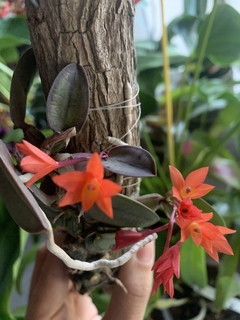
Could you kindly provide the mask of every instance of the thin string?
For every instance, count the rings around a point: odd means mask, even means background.
[[[123,108],[138,107],[139,105],[139,103],[135,105],[127,105],[125,106],[121,104],[125,104],[133,100],[138,96],[139,92],[139,87],[137,84],[137,90],[136,94],[132,97],[124,101],[115,103],[100,107],[96,108],[90,108],[89,112],[90,111],[100,111],[105,110],[118,109]],[[117,106],[119,107],[116,107]]]

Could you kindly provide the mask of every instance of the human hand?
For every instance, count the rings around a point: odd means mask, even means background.
[[[81,295],[74,289],[73,285],[68,276],[68,269],[63,262],[53,255],[44,247],[38,251],[30,289],[29,301],[25,320],[98,320],[103,319],[99,315],[96,307],[88,295]],[[133,258],[120,268],[118,277],[122,282],[128,291],[127,295],[119,285],[114,286],[110,303],[103,320],[138,320],[143,319],[152,286],[152,274],[151,270],[154,260],[154,244],[150,243],[136,253]]]

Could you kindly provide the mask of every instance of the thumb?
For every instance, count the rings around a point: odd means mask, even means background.
[[[125,293],[121,287],[117,285],[115,285],[110,303],[107,312],[103,319],[106,320],[138,320],[143,319],[150,294],[152,286],[152,273],[151,269],[154,262],[154,255],[155,251],[153,241],[137,252],[135,256],[123,266],[120,269],[119,275],[118,277],[129,292]]]

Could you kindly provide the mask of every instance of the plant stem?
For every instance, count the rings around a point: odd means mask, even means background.
[[[184,127],[180,140],[180,146],[178,154],[177,161],[178,166],[180,166],[182,154],[181,152],[184,141],[185,140],[186,132],[188,129],[190,119],[190,115],[193,105],[193,97],[195,93],[197,85],[197,82],[199,78],[203,63],[208,43],[209,38],[212,28],[217,8],[218,4],[218,0],[214,0],[214,3],[212,11],[210,15],[210,16],[207,29],[204,37],[202,45],[197,62],[195,71],[194,75],[193,84],[189,97],[188,105],[187,106]]]
[[[161,0],[161,7],[162,27],[163,31],[162,42],[162,49],[164,65],[163,64],[164,76],[165,88],[166,100],[166,104],[167,126],[167,139],[169,158],[169,164],[173,166],[175,166],[175,154],[174,139],[172,130],[173,128],[173,111],[171,94],[171,90],[169,69],[169,58],[167,52],[168,43],[167,32],[166,27],[164,21],[164,0]]]

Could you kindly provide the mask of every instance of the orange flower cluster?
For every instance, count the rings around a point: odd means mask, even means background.
[[[98,154],[94,153],[91,158],[87,163],[86,172],[72,171],[56,176],[52,178],[55,183],[66,190],[67,192],[58,205],[61,207],[81,202],[84,211],[87,211],[96,203],[101,210],[109,217],[113,219],[113,212],[111,200],[111,197],[117,195],[122,189],[122,187],[108,179],[104,179],[104,168]],[[61,167],[76,163],[80,161],[80,159],[74,159],[58,162],[42,151],[25,140],[24,139],[22,144],[17,143],[17,148],[26,156],[21,160],[21,165],[23,172],[29,172],[35,174],[28,182],[26,185],[28,187],[51,172]]]
[[[218,261],[218,252],[233,255],[232,249],[223,234],[230,234],[235,232],[235,230],[220,226],[216,226],[208,221],[212,218],[213,214],[211,213],[204,213],[194,205],[191,199],[199,198],[205,195],[215,187],[207,184],[203,184],[208,172],[208,168],[207,167],[196,170],[190,173],[185,180],[179,171],[174,167],[170,166],[170,174],[173,185],[172,190],[173,197],[174,197],[179,201],[176,203],[177,209],[175,220],[181,230],[181,239],[176,245],[169,248],[168,243],[165,247],[163,255],[156,261],[153,267],[154,273],[154,284],[152,294],[156,291],[159,285],[163,284],[164,288],[164,291],[168,293],[171,298],[174,294],[173,285],[173,279],[174,273],[179,279],[180,273],[180,245],[190,237],[191,237],[197,246],[202,246],[207,253],[215,260]]]
[[[234,233],[234,230],[221,226],[217,226],[209,222],[213,215],[212,213],[204,213],[192,203],[192,199],[200,198],[209,192],[215,187],[203,183],[207,175],[208,171],[207,167],[196,170],[192,172],[184,179],[181,173],[174,167],[170,166],[170,174],[173,185],[172,190],[172,195],[175,199],[172,214],[169,223],[152,230],[138,232],[130,230],[120,230],[116,232],[115,244],[114,251],[130,245],[143,239],[150,234],[168,229],[167,239],[163,253],[153,266],[154,274],[154,282],[152,295],[162,283],[165,291],[172,298],[174,294],[173,277],[180,278],[180,247],[190,236],[197,246],[202,246],[207,253],[215,260],[218,261],[218,252],[232,255],[233,252],[224,235]],[[52,179],[59,187],[64,188],[67,192],[59,203],[59,207],[70,205],[81,202],[84,211],[88,211],[95,203],[108,217],[113,218],[113,213],[111,197],[117,195],[123,188],[108,179],[104,179],[104,169],[99,155],[95,152],[87,163],[85,172],[75,171],[67,172],[63,174],[54,176]],[[74,159],[58,162],[39,149],[27,142],[23,140],[23,144],[17,144],[18,149],[25,155],[21,162],[22,172],[29,172],[35,174],[29,181],[26,186],[29,186],[51,172],[61,167],[81,161],[80,159]],[[176,221],[181,230],[181,237],[178,243],[170,248],[170,241],[172,234],[173,225]]]

